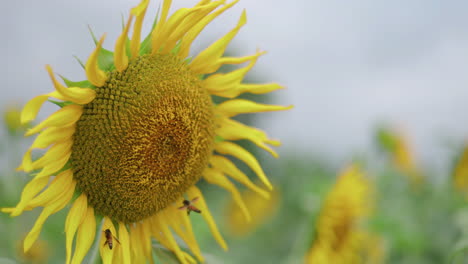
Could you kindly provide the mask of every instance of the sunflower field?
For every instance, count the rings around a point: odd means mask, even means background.
[[[90,29],[92,44],[87,58],[77,58],[84,80],[72,80],[57,73],[47,63],[44,73],[51,81],[50,91],[44,94],[34,93],[28,98],[16,98],[26,103],[3,105],[0,136],[0,263],[192,263],[381,264],[388,263],[409,264],[468,263],[468,146],[458,142],[445,153],[451,165],[439,170],[421,162],[410,138],[392,121],[373,125],[370,150],[348,154],[346,161],[319,153],[298,151],[271,136],[276,132],[260,130],[264,116],[286,112],[294,115],[297,106],[276,94],[289,91],[274,76],[247,74],[266,53],[260,48],[246,55],[229,44],[247,22],[246,10],[241,11],[234,25],[225,26],[222,36],[201,48],[193,44],[202,31],[239,2],[202,0],[191,6],[173,10],[172,1],[162,0],[158,11],[149,13],[149,0],[141,0],[122,16],[121,32],[117,38],[109,40],[106,34],[97,35]],[[53,107],[55,111],[45,118],[38,112],[44,107]],[[150,31],[144,35],[145,23],[149,24]]]

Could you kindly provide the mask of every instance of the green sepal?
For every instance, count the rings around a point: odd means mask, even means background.
[[[173,54],[178,54],[180,50],[182,42],[183,41],[178,41],[175,46],[171,51]]]
[[[396,149],[397,140],[392,132],[385,128],[380,128],[377,132],[377,141],[379,146],[383,149],[387,151],[392,152]]]
[[[115,68],[114,63],[114,59],[113,52],[103,48],[101,48],[99,53],[98,56],[98,64],[100,68],[101,69],[108,72],[112,71]]]
[[[77,56],[73,56],[77,61],[83,69],[85,69],[85,65]]]
[[[63,81],[64,81],[68,88],[69,87],[74,87],[87,88],[91,88],[94,86],[87,80],[79,81],[77,82],[71,81],[63,76],[61,75],[59,75]]]
[[[62,108],[68,105],[74,104],[72,102],[66,101],[63,102],[51,100],[49,99],[48,101]]]
[[[101,48],[98,55],[98,64],[100,68],[101,69],[108,72],[113,70],[115,68],[114,63],[114,59],[113,52],[102,47]],[[93,31],[89,25],[88,26],[89,31],[96,46],[98,42],[98,41]]]

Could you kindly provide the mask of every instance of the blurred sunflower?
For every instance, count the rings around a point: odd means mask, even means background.
[[[361,263],[361,255],[364,244],[363,239],[365,232],[361,226],[371,212],[371,185],[357,166],[351,166],[344,171],[339,177],[336,183],[325,199],[317,221],[314,241],[305,258],[305,263],[321,264],[332,263]]]
[[[412,184],[419,185],[425,180],[422,173],[416,162],[414,153],[409,144],[407,140],[402,133],[396,131],[392,131],[389,129],[383,128],[378,131],[378,140],[382,148],[387,151],[392,160],[395,167],[407,176],[408,176]]]
[[[468,190],[468,145],[464,147],[463,151],[456,164],[453,173],[453,184],[455,188],[456,189],[460,191],[467,192]]]
[[[202,177],[208,182],[228,189],[248,219],[249,213],[236,187],[225,175],[229,176],[265,197],[269,197],[269,192],[257,186],[224,155],[230,155],[244,162],[253,170],[268,189],[272,187],[255,157],[243,148],[230,141],[246,139],[278,157],[269,145],[279,146],[281,142],[271,139],[261,130],[241,124],[230,118],[239,114],[286,110],[292,107],[260,104],[242,99],[232,99],[243,93],[265,94],[282,88],[279,84],[246,84],[241,81],[263,53],[259,51],[252,55],[243,57],[222,57],[227,45],[246,22],[245,10],[233,29],[193,58],[189,57],[191,44],[205,26],[237,2],[203,0],[191,8],[181,8],[169,16],[171,0],[164,0],[158,19],[149,35],[140,43],[142,25],[149,0],[143,0],[137,7],[133,8],[120,36],[116,41],[114,53],[102,48],[104,36],[98,41],[84,68],[88,79],[81,82],[72,82],[62,77],[68,88],[57,80],[50,66],[46,67],[55,88],[53,92],[35,97],[25,105],[21,117],[23,123],[33,120],[44,102],[51,97],[61,101],[51,101],[62,108],[28,131],[26,136],[40,133],[24,156],[20,169],[26,172],[36,172],[34,177],[25,187],[17,207],[1,209],[14,216],[37,207],[45,207],[24,242],[24,250],[28,251],[36,240],[46,219],[73,201],[65,223],[67,263],[81,263],[97,236],[99,240],[99,250],[104,263],[143,263],[148,260],[152,262],[152,237],[173,252],[182,263],[196,262],[191,256],[179,248],[171,229],[183,240],[200,262],[204,260],[194,236],[187,212],[179,210],[184,200],[197,199],[197,204],[214,237],[223,249],[227,247],[216,226],[201,192],[195,185]],[[223,65],[249,63],[245,67],[226,73],[213,74]],[[38,159],[32,161],[32,150],[47,149],[46,153]],[[230,99],[216,105],[212,100],[213,95]],[[104,217],[102,227],[96,232],[96,221]],[[114,238],[113,251],[105,237]],[[134,20],[132,38],[126,37]],[[75,247],[72,255],[72,244],[75,239]]]

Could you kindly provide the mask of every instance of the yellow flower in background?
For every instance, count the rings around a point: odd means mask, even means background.
[[[23,241],[19,242],[17,246],[17,252],[18,258],[22,260],[26,263],[37,264],[47,263],[48,261],[49,256],[50,252],[48,245],[45,241],[39,240],[37,240],[32,246],[30,250],[26,252],[24,252],[23,247]]]
[[[363,247],[361,256],[363,257],[362,263],[367,264],[380,264],[385,263],[386,252],[385,249],[383,238],[375,234],[367,233],[363,235],[362,241]]]
[[[317,264],[340,263],[361,263],[361,254],[363,246],[363,237],[366,231],[362,226],[370,215],[372,208],[372,186],[363,173],[357,166],[349,166],[338,178],[335,184],[327,195],[320,211],[316,224],[315,238],[312,245],[305,258],[305,263]]]
[[[454,169],[453,176],[453,183],[455,188],[460,191],[464,191],[464,192],[468,191],[468,144],[464,149]]]
[[[207,222],[214,237],[223,249],[227,247],[217,228],[201,192],[194,184],[202,178],[229,191],[248,220],[251,216],[237,189],[229,178],[238,181],[267,199],[272,187],[255,157],[243,148],[231,141],[248,140],[277,157],[276,153],[270,146],[279,146],[280,142],[269,138],[265,132],[230,119],[238,114],[285,110],[292,107],[260,104],[235,97],[243,93],[264,94],[283,88],[276,83],[262,84],[242,83],[244,77],[264,51],[243,57],[222,57],[226,47],[246,22],[246,12],[242,13],[236,26],[224,36],[192,58],[189,54],[192,42],[209,23],[238,2],[202,0],[192,8],[182,8],[169,15],[171,0],[164,0],[157,22],[148,36],[141,43],[141,28],[149,0],[143,0],[137,7],[133,8],[112,53],[102,47],[105,36],[101,37],[84,67],[88,79],[77,83],[62,78],[67,87],[57,80],[50,66],[46,67],[55,88],[53,92],[35,97],[25,105],[21,115],[22,124],[34,120],[42,105],[51,97],[59,101],[51,101],[62,108],[28,131],[25,136],[39,134],[24,156],[20,169],[35,176],[25,187],[17,207],[1,209],[14,216],[37,207],[45,207],[24,242],[24,250],[28,251],[37,239],[46,218],[72,203],[65,223],[66,243],[66,263],[81,263],[94,241],[99,238],[99,250],[104,263],[144,263],[148,260],[152,262],[152,238],[176,254],[181,263],[196,262],[191,256],[179,248],[173,233],[182,239],[200,262],[204,260],[194,235],[189,217],[201,217]],[[257,186],[224,155],[230,155],[246,163],[258,176],[267,190]],[[185,199],[196,199],[196,207],[201,210],[201,216],[178,209]],[[215,73],[223,64],[248,64],[229,73]],[[32,152],[38,149],[48,149],[40,158],[32,160]],[[227,98],[225,102],[215,105],[212,100],[213,95]],[[103,217],[103,226],[96,231],[97,223]],[[114,240],[112,250],[106,238]],[[127,37],[133,22],[132,38]]]
[[[248,235],[258,227],[272,217],[276,213],[279,206],[280,196],[277,190],[272,192],[269,199],[263,196],[259,196],[256,192],[247,189],[242,195],[246,204],[246,208],[251,216],[251,220],[249,221],[244,217],[245,213],[238,207],[236,202],[234,199],[230,200],[226,207],[225,218],[226,223],[229,230],[232,235],[240,237]]]
[[[11,134],[15,134],[15,133],[20,131],[24,131],[28,125],[28,123],[24,124],[21,123],[20,118],[21,114],[21,110],[18,106],[14,105],[11,105],[4,109],[3,117],[4,123],[6,127]]]
[[[414,184],[418,185],[424,181],[423,175],[416,163],[415,158],[414,152],[411,148],[409,144],[403,134],[396,131],[392,131],[388,129],[381,129],[378,133],[378,140],[383,149],[388,152],[392,159],[392,161],[395,167],[410,178],[410,181]]]

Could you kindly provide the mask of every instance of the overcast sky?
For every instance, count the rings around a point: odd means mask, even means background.
[[[247,8],[248,23],[231,45],[244,54],[254,53],[257,47],[268,51],[252,72],[283,84],[289,88],[276,94],[275,101],[282,104],[295,104],[295,109],[286,113],[267,114],[260,127],[268,130],[273,137],[282,138],[284,145],[279,152],[311,152],[334,158],[337,162],[348,159],[351,154],[369,149],[376,124],[388,121],[402,126],[410,137],[421,160],[431,164],[447,162],[451,144],[460,144],[468,138],[468,32],[468,1],[373,1],[312,1],[242,0],[239,4],[208,28],[196,45],[198,49],[221,36],[234,26],[242,9]],[[108,33],[105,47],[112,48],[121,28],[121,14],[127,15],[129,8],[137,4],[137,0],[88,0],[74,1],[52,0],[17,0],[2,2],[0,49],[3,61],[0,65],[2,84],[1,106],[17,101],[22,104],[35,95],[52,91],[52,86],[44,68],[44,64],[51,64],[56,72],[75,80],[84,79],[84,73],[71,55],[76,55],[85,60],[94,47],[86,29],[89,23],[97,34]],[[153,18],[160,1],[153,1],[146,18]],[[174,0],[174,7],[190,6],[197,1]],[[147,20],[146,33],[151,21]],[[47,114],[48,108],[40,114]]]

